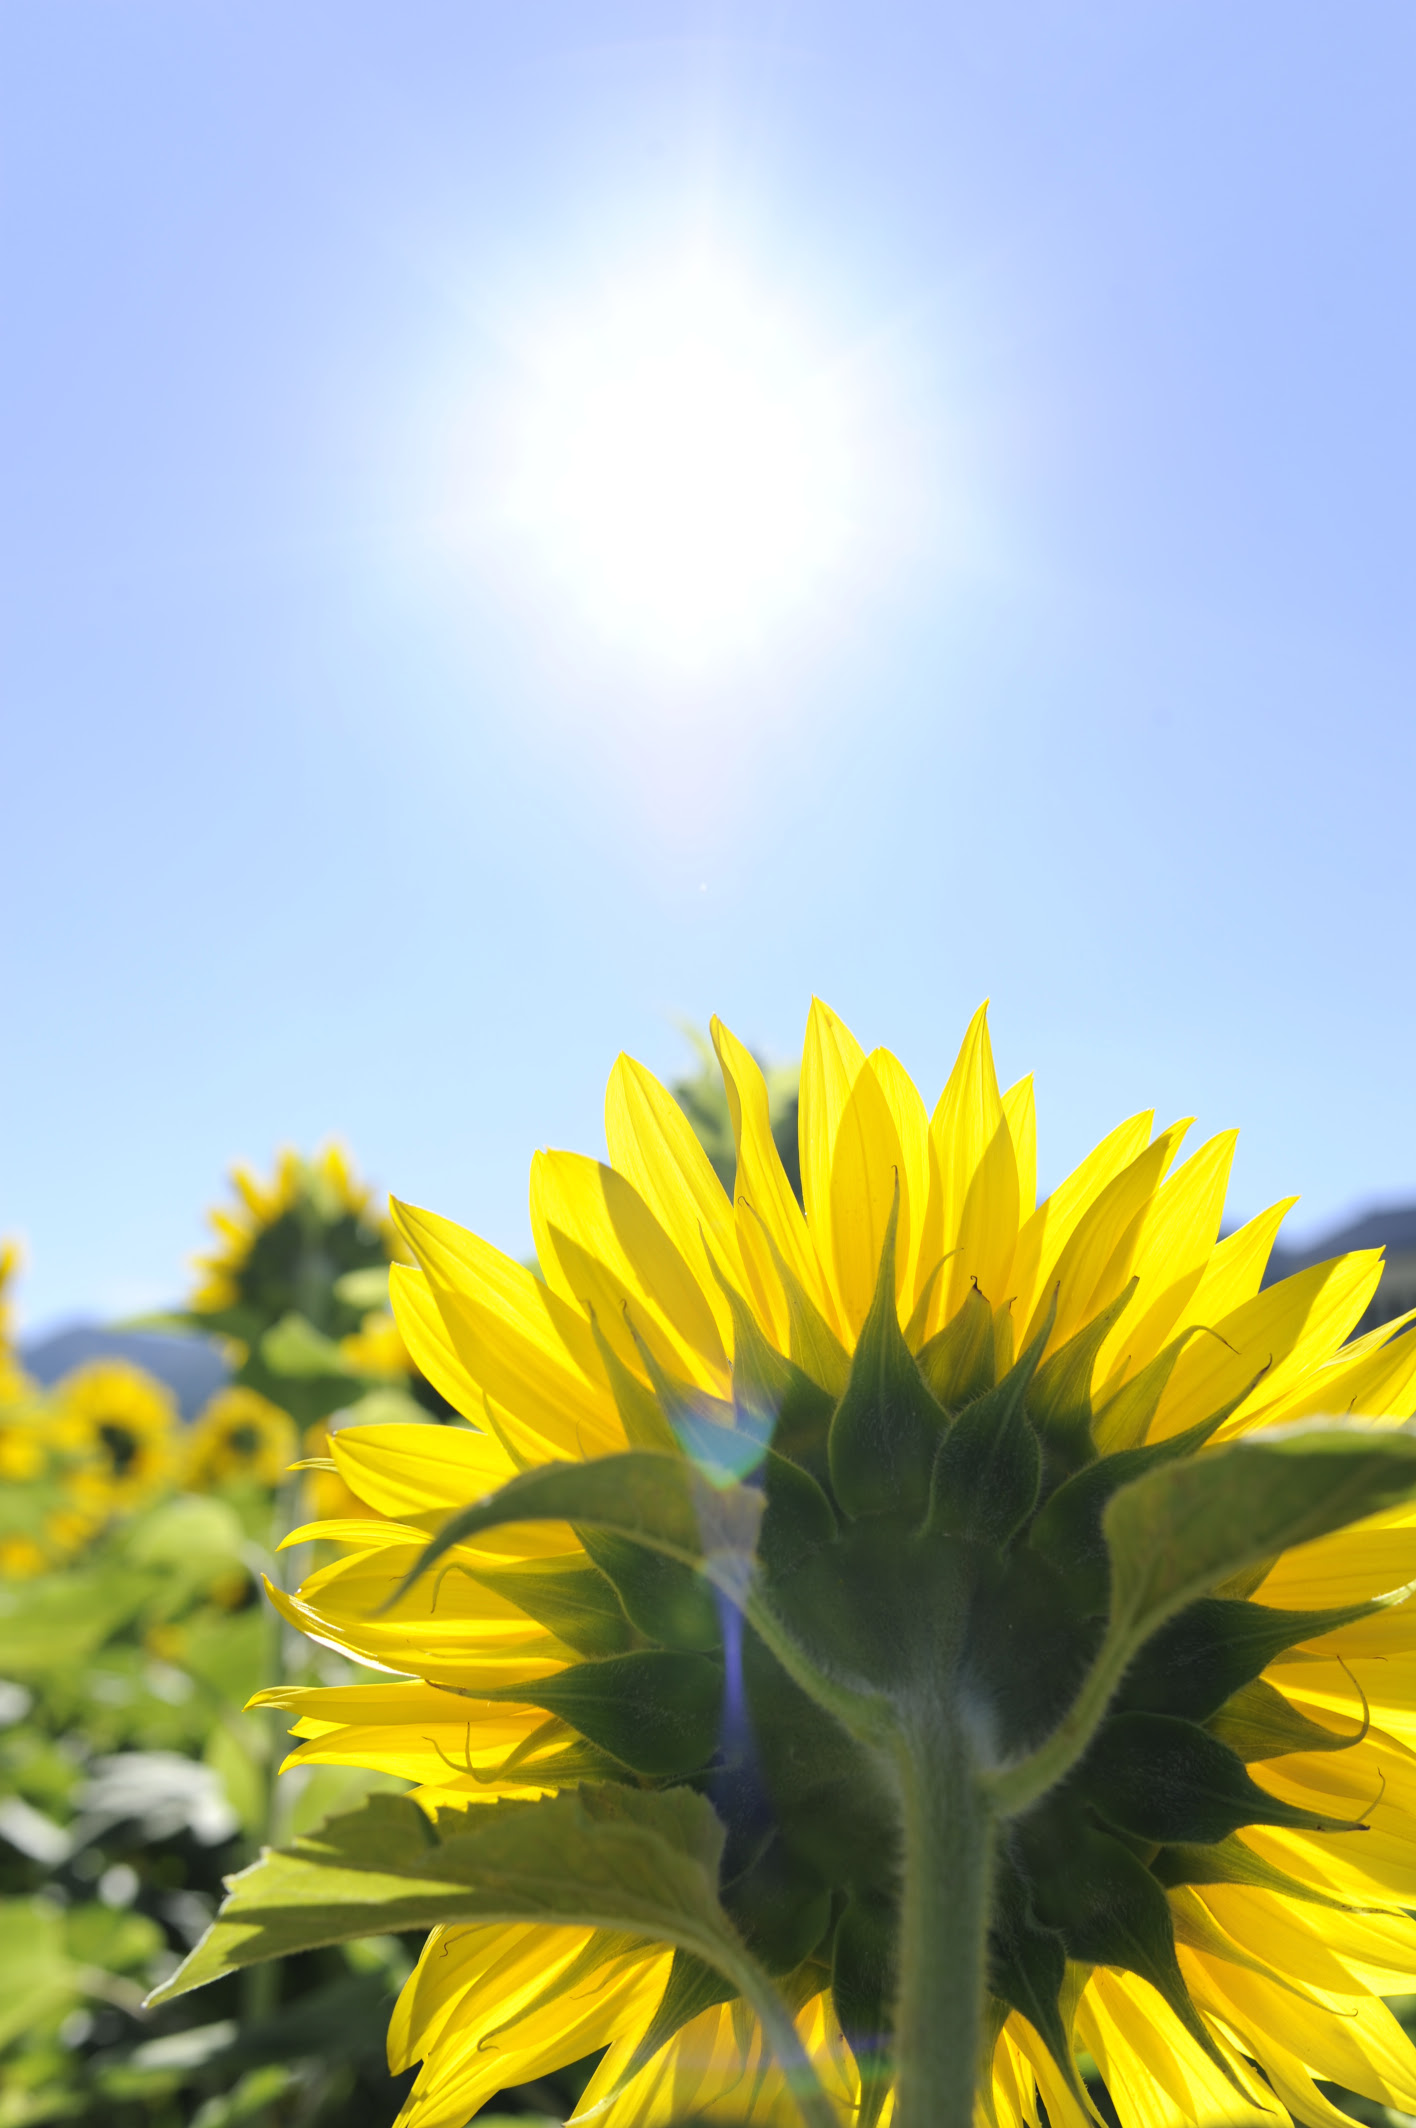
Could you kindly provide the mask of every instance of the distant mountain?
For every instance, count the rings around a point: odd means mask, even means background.
[[[21,1363],[33,1378],[48,1387],[78,1366],[93,1359],[121,1358],[141,1367],[168,1385],[177,1398],[183,1417],[189,1420],[228,1379],[230,1371],[216,1346],[203,1338],[110,1329],[98,1323],[80,1322],[19,1346]]]
[[[1307,1267],[1351,1251],[1383,1247],[1386,1253],[1382,1280],[1356,1332],[1365,1332],[1416,1307],[1416,1204],[1372,1208],[1348,1225],[1333,1230],[1301,1249],[1274,1248],[1264,1280],[1266,1286]]]

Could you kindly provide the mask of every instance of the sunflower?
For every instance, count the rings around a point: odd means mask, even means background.
[[[0,1404],[18,1401],[32,1392],[33,1386],[20,1364],[14,1343],[13,1310],[10,1291],[20,1267],[21,1255],[19,1244],[12,1239],[0,1241]]]
[[[57,1444],[73,1459],[65,1484],[77,1509],[98,1516],[139,1506],[161,1491],[175,1475],[178,1459],[178,1412],[170,1390],[144,1371],[125,1361],[99,1359],[73,1370],[54,1390]]]
[[[247,1166],[237,1165],[229,1176],[237,1202],[209,1213],[218,1245],[194,1261],[201,1280],[189,1305],[194,1315],[237,1318],[232,1334],[242,1336],[246,1321],[264,1327],[294,1309],[331,1334],[349,1334],[358,1328],[362,1312],[357,1306],[337,1310],[338,1320],[330,1323],[328,1288],[341,1274],[383,1266],[389,1253],[387,1225],[373,1207],[370,1189],[354,1173],[343,1149],[333,1143],[308,1160],[288,1148],[279,1155],[272,1177],[263,1179]]]
[[[216,1392],[199,1415],[186,1441],[183,1462],[183,1482],[192,1490],[204,1490],[242,1480],[272,1489],[280,1483],[297,1451],[295,1427],[285,1412],[255,1392],[238,1386]]]
[[[1219,1239],[1233,1132],[1176,1161],[1186,1127],[1130,1117],[1038,1204],[1032,1082],[1000,1092],[981,1010],[931,1118],[901,1064],[813,1006],[800,1085],[801,1204],[774,1145],[763,1075],[726,1028],[712,1029],[737,1143],[733,1202],[667,1090],[623,1057],[608,1085],[608,1165],[564,1152],[538,1154],[530,1188],[539,1277],[442,1217],[395,1207],[416,1267],[394,1271],[394,1306],[412,1358],[472,1425],[340,1430],[329,1450],[368,1515],[310,1529],[346,1551],[278,1605],[306,1633],[402,1676],[262,1696],[294,1718],[294,1762],[370,1766],[407,1779],[437,1824],[477,1824],[495,1799],[692,1788],[722,1822],[721,1902],[779,1991],[822,2086],[812,2119],[962,2123],[1087,2128],[1080,2063],[1103,2082],[1122,2126],[1345,2120],[1331,2088],[1416,2112],[1416,2054],[1383,1998],[1416,1982],[1416,1538],[1409,1476],[1383,1494],[1343,1491],[1357,1454],[1406,1466],[1393,1430],[1416,1406],[1416,1333],[1399,1323],[1346,1343],[1381,1275],[1378,1251],[1331,1260],[1264,1290],[1266,1259],[1290,1199]],[[409,2128],[457,2128],[498,2091],[605,2049],[576,2115],[619,2128],[696,2118],[751,2123],[797,2120],[778,2045],[730,1983],[685,1951],[606,1929],[475,1923],[435,1927],[392,2020],[392,2067],[423,2065],[400,2118]],[[702,1499],[763,1504],[756,1609],[695,1573],[569,1509],[597,1468],[615,1485],[687,1463]],[[1193,1496],[1244,1569],[1184,1582],[1195,1523],[1142,1519]],[[1323,1500],[1269,1543],[1292,1468],[1332,1470]],[[909,1750],[874,1748],[866,1714],[894,1706]],[[1150,1585],[1173,1587],[1168,1611],[1136,1609]],[[1304,1433],[1322,1415],[1366,1424]],[[1125,1640],[1126,1617],[1162,1620]]]

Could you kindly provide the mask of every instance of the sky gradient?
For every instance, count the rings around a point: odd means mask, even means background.
[[[538,1143],[600,1150],[603,1081],[622,1047],[668,1077],[689,1060],[676,1020],[716,1012],[774,1058],[795,1054],[812,991],[908,1063],[931,1101],[984,994],[1003,1076],[1037,1070],[1044,1187],[1136,1107],[1243,1129],[1230,1203],[1240,1216],[1298,1190],[1291,1240],[1364,1203],[1416,1196],[1410,960],[1416,321],[1411,225],[1416,18],[1401,4],[839,5],[317,0],[10,0],[0,14],[0,250],[9,324],[0,349],[3,972],[0,1229],[25,1236],[27,1326],[174,1299],[227,1163],[338,1133],[378,1182],[525,1251],[527,1161]],[[506,504],[507,460],[538,364],[626,290],[653,293],[706,245],[830,386],[849,431],[848,531],[833,569],[770,627],[697,660],[601,627]]]

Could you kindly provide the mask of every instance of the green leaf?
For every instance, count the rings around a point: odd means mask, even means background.
[[[1138,1643],[1167,1618],[1245,1566],[1337,1530],[1406,1499],[1416,1490],[1416,1437],[1374,1429],[1299,1426],[1254,1436],[1146,1474],[1112,1498],[1102,1520],[1113,1564],[1112,1633],[1124,1632]]]
[[[217,1921],[182,1967],[150,1999],[161,2003],[255,1962],[364,1936],[425,1928],[439,1922],[536,1922],[629,1930],[652,1940],[678,1943],[723,1970],[736,1969],[743,1953],[715,1893],[724,1830],[707,1802],[687,1787],[655,1792],[608,1784],[533,1802],[501,1801],[464,1810],[444,1808],[433,1819],[409,1796],[376,1795],[283,1850],[266,1850],[259,1861],[234,1877]]]
[[[300,1313],[291,1310],[264,1334],[260,1341],[261,1356],[273,1373],[299,1378],[315,1378],[350,1373],[338,1344],[320,1332]]]
[[[465,1810],[443,1809],[431,1820],[410,1796],[372,1796],[361,1811],[335,1819],[286,1850],[269,1851],[234,1879],[217,1921],[181,1968],[149,2000],[157,2005],[252,1963],[359,1937],[447,1923],[545,1923],[622,1931],[687,1952],[717,1970],[754,2008],[806,2119],[815,2128],[836,2128],[836,2117],[795,2031],[790,2012],[725,1915],[715,1892],[725,1831],[707,1800],[685,1787],[657,1792],[607,1785],[533,1802],[501,1802]]]
[[[492,1495],[453,1516],[440,1530],[390,1601],[390,1605],[454,1547],[490,1529],[520,1522],[552,1521],[608,1531],[702,1572],[738,1601],[750,1575],[763,1507],[762,1494],[742,1486],[717,1487],[681,1457],[634,1449],[624,1454],[580,1463],[552,1463],[522,1473]]]
[[[1104,1508],[1103,1529],[1111,1562],[1111,1610],[1105,1639],[1075,1701],[1051,1737],[1020,1762],[998,1771],[990,1780],[996,1808],[1009,1815],[1026,1808],[1061,1780],[1086,1750],[1134,1656],[1167,1620],[1252,1563],[1275,1557],[1289,1548],[1341,1529],[1416,1493],[1416,1439],[1411,1434],[1360,1426],[1300,1422],[1152,1469],[1118,1491]]]
[[[331,1290],[336,1298],[344,1304],[361,1312],[385,1309],[389,1306],[389,1266],[380,1264],[360,1267],[344,1273],[334,1280]]]

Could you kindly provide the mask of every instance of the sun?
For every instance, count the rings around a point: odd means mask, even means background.
[[[718,262],[700,259],[607,294],[586,314],[561,320],[537,337],[522,414],[512,516],[576,606],[601,632],[655,657],[697,666],[752,642],[822,589],[849,546],[852,470],[842,370],[771,297]]]

